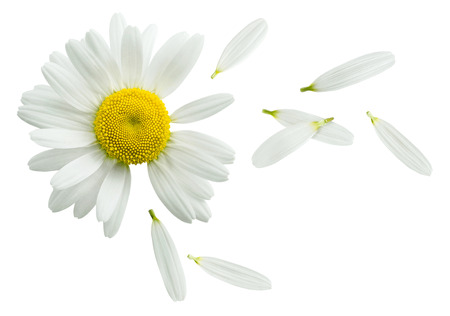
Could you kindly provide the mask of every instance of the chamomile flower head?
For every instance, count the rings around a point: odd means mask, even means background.
[[[50,61],[41,68],[48,85],[36,86],[33,90],[24,93],[18,115],[24,121],[38,128],[31,133],[31,139],[41,146],[52,148],[33,157],[29,162],[30,169],[40,171],[58,171],[51,180],[53,190],[49,202],[50,210],[60,211],[74,204],[74,215],[80,218],[86,215],[95,207],[97,219],[103,223],[105,236],[112,237],[118,232],[126,208],[131,184],[130,165],[146,163],[151,182],[158,196],[171,213],[183,221],[190,222],[194,219],[205,221],[212,215],[205,201],[213,196],[213,192],[209,181],[227,181],[228,172],[224,165],[233,162],[234,152],[228,145],[210,136],[198,132],[170,130],[172,124],[198,121],[219,112],[234,101],[230,94],[216,94],[187,104],[170,115],[163,100],[183,82],[197,61],[203,46],[203,38],[199,33],[189,37],[186,33],[179,33],[170,38],[151,58],[157,28],[152,24],[142,32],[137,28],[128,25],[122,15],[117,14],[112,17],[109,34],[109,45],[97,31],[90,30],[82,41],[70,40],[66,45],[66,55],[58,52],[51,54]]]

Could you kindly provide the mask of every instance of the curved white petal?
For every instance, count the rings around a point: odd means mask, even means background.
[[[84,180],[98,170],[103,163],[106,158],[105,153],[101,149],[96,149],[72,161],[59,170],[52,178],[50,183],[54,188],[58,190],[62,190],[70,187],[75,185]]]
[[[28,164],[30,169],[36,171],[54,171],[60,169],[72,161],[94,150],[99,150],[94,146],[90,147],[85,147],[69,149],[51,149],[40,153],[34,156],[29,160]]]
[[[218,182],[222,182],[228,180],[228,170],[217,160],[213,157],[200,152],[195,152],[192,147],[186,144],[182,144],[173,142],[168,143],[165,151],[169,157],[181,167],[188,171],[208,180]]]
[[[156,37],[157,32],[157,28],[156,25],[150,25],[143,31],[142,35],[143,53],[143,65],[144,67],[148,66],[149,63],[151,59],[154,44]]]
[[[240,287],[253,290],[266,290],[271,289],[271,281],[265,276],[257,272],[242,266],[220,259],[209,257],[194,257],[188,254],[188,258],[195,261],[206,272],[212,276],[230,284]]]
[[[193,208],[195,213],[196,219],[204,222],[208,222],[212,215],[211,211],[208,205],[204,200],[196,199],[191,199],[191,204]]]
[[[187,144],[190,146],[195,147],[195,150],[203,152],[213,157],[223,164],[229,164],[233,163],[235,153],[233,149],[228,145],[222,141],[218,139],[202,133],[193,131],[183,130],[185,131],[178,131],[171,133],[170,141],[180,144]]]
[[[153,219],[151,231],[154,253],[164,284],[169,295],[174,301],[183,301],[186,295],[186,283],[184,274],[176,247],[166,228],[154,214],[151,209],[150,213]]]
[[[424,155],[420,151],[417,147],[414,146],[411,142],[389,123],[381,119],[372,116],[370,112],[366,112],[371,119],[377,134],[381,140],[392,153],[409,168],[423,175],[431,175],[432,171],[431,165]]]
[[[114,237],[117,233],[121,225],[126,208],[129,196],[131,184],[131,174],[128,166],[126,166],[126,171],[123,189],[120,195],[119,200],[114,210],[112,215],[108,221],[103,223],[104,235],[110,238]]]
[[[81,131],[92,131],[92,121],[90,124],[86,122],[81,122],[74,117],[70,118],[71,113],[65,113],[64,110],[59,110],[53,111],[53,109],[40,106],[27,105],[19,107],[18,114],[19,118],[31,125],[40,128],[62,128]]]
[[[66,50],[68,57],[79,73],[93,90],[99,94],[102,99],[111,94],[113,90],[110,80],[109,75],[104,68],[100,67],[89,52],[86,46],[79,41],[71,40],[66,45]]]
[[[121,57],[121,65],[123,80],[123,82],[127,88],[141,87],[140,83],[141,79],[143,66],[143,49],[142,38],[139,30],[135,27],[128,26],[124,31],[122,40]]]
[[[159,78],[164,71],[167,66],[185,43],[189,39],[188,33],[182,32],[176,34],[167,40],[165,44],[160,48],[151,61],[150,65],[145,69],[143,77],[143,89],[150,91],[154,91]]]
[[[183,44],[179,51],[167,65],[156,82],[155,89],[155,93],[162,99],[177,89],[180,84],[181,84],[190,72],[197,61],[200,55],[203,46],[204,38],[200,34],[195,34]]]
[[[80,112],[74,108],[56,93],[50,86],[44,85],[36,85],[32,90],[24,92],[22,95],[21,101],[23,105],[32,105],[44,107],[57,108],[64,108],[64,110],[71,111],[75,113],[84,113]]]
[[[109,220],[120,203],[122,197],[122,193],[126,185],[127,174],[129,173],[129,167],[121,163],[116,163],[112,168],[106,177],[102,184],[98,195],[96,209],[97,221],[107,222]]]
[[[202,98],[195,101],[189,103],[176,110],[170,117],[173,123],[189,123],[201,120],[211,116],[219,112],[234,102],[234,98],[231,94],[221,93]]]
[[[302,122],[289,126],[270,137],[256,150],[252,158],[253,165],[259,168],[271,165],[277,162],[292,153],[311,138],[317,132],[317,127],[311,122]]]
[[[90,113],[95,111],[98,106],[97,100],[85,95],[84,91],[89,91],[89,89],[85,83],[79,80],[76,76],[72,75],[69,71],[54,63],[46,63],[42,68],[42,72],[45,78],[54,91],[67,102],[80,111]]]
[[[323,126],[314,134],[312,138],[316,140],[324,142],[329,144],[345,146],[346,145],[352,145],[354,137],[352,133],[348,130],[342,126],[334,122],[330,122]],[[281,109],[279,110],[271,111],[263,110],[264,113],[272,115],[278,122],[284,126],[294,125],[300,122],[315,121],[319,121],[324,119],[321,117],[301,111],[289,109]]]
[[[211,77],[214,78],[218,73],[222,72],[244,60],[263,40],[267,32],[268,28],[266,21],[263,19],[257,19],[248,25],[235,36],[225,48],[220,58],[215,71]]]
[[[121,63],[121,55],[122,39],[123,33],[127,25],[125,19],[122,14],[116,12],[111,19],[109,33],[110,39],[110,43],[111,51],[118,65],[122,64]]]
[[[161,155],[157,159],[148,164],[148,172],[150,180],[155,191],[161,201],[172,214],[182,221],[189,223],[195,218],[195,214],[190,203],[190,199],[175,179],[170,169],[165,166],[164,159]]]
[[[39,129],[31,132],[30,135],[32,140],[38,144],[45,147],[57,148],[62,149],[82,147],[89,146],[93,144],[97,141],[94,132],[77,131],[57,128],[48,128],[46,129]]]
[[[318,77],[310,86],[301,88],[301,92],[310,91],[314,91],[319,92],[337,90],[357,83],[379,74],[394,65],[395,61],[394,55],[390,52],[377,52],[369,54],[354,59],[334,68]]]

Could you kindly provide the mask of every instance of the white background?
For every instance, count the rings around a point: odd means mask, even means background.
[[[14,1],[1,10],[1,148],[2,176],[0,234],[0,315],[385,315],[450,315],[450,216],[448,203],[449,181],[449,40],[450,20],[443,1],[132,1]],[[153,191],[144,166],[132,166],[132,191],[120,232],[112,239],[104,238],[101,225],[92,213],[80,221],[72,217],[72,209],[54,214],[47,208],[52,173],[39,173],[28,170],[27,160],[44,149],[31,142],[28,134],[34,128],[19,120],[16,114],[22,93],[45,81],[39,70],[53,50],[63,51],[67,39],[80,39],[91,27],[107,37],[110,17],[116,12],[122,12],[129,23],[143,29],[152,22],[158,25],[157,48],[174,32],[202,33],[206,43],[197,65],[179,89],[165,100],[169,112],[190,101],[213,93],[228,92],[235,96],[235,104],[210,119],[180,127],[204,132],[228,142],[237,152],[228,182],[213,185],[216,193],[210,204],[213,216],[208,224],[196,222],[191,225],[180,222],[166,210]],[[265,169],[255,169],[251,163],[251,156],[258,145],[282,127],[270,117],[260,113],[262,109],[293,108],[334,119],[355,134],[354,144],[345,148],[312,141],[279,163]],[[397,63],[381,75],[343,90],[325,93],[300,93],[299,88],[310,84],[316,77],[335,66],[364,54],[384,50],[393,51]],[[176,242],[186,274],[188,293],[185,302],[173,303],[166,292],[154,259],[150,233],[151,219],[146,211],[153,208]],[[212,278],[185,257],[189,253],[198,256],[213,256],[251,267],[272,279],[273,290],[261,292],[242,290]],[[367,110],[391,123],[420,148],[433,165],[433,174],[429,178],[413,172],[396,159],[378,139],[366,114]],[[261,16],[267,20],[270,31],[259,49],[243,63],[211,80],[210,76],[225,45],[244,26]]]

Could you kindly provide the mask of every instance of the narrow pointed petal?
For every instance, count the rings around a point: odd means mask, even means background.
[[[176,247],[166,228],[155,215],[151,209],[150,213],[153,219],[151,231],[154,253],[164,284],[169,295],[173,301],[183,301],[186,295],[186,284],[184,272],[178,254]]]
[[[312,138],[319,141],[330,144],[335,145],[339,145],[344,146],[353,144],[354,135],[348,130],[342,126],[333,122],[329,122],[329,123],[321,127],[317,132]],[[282,109],[278,110],[272,111],[263,110],[263,113],[269,114],[273,116],[278,122],[284,126],[294,125],[300,122],[315,121],[319,121],[324,119],[321,117],[301,111],[289,109]]]
[[[411,142],[389,123],[383,120],[373,116],[369,111],[367,114],[371,119],[377,134],[381,140],[392,153],[409,168],[423,175],[429,176],[432,172],[432,168],[430,163],[417,147],[414,146]]]
[[[121,63],[121,55],[122,39],[123,33],[127,25],[125,19],[122,14],[117,13],[113,15],[110,24],[110,28],[109,32],[110,40],[110,45],[112,54],[119,66]]]
[[[242,266],[220,259],[209,257],[194,257],[188,254],[188,258],[195,261],[206,272],[212,276],[230,284],[240,287],[253,290],[266,290],[271,289],[271,281],[265,276],[257,272]]]
[[[110,219],[117,207],[120,203],[122,197],[122,193],[126,184],[127,175],[129,172],[129,167],[121,163],[116,163],[108,174],[103,182],[98,195],[97,202],[96,213],[98,221],[106,222]]]
[[[108,221],[103,223],[104,235],[110,238],[114,237],[117,233],[121,225],[123,219],[127,204],[129,196],[131,184],[131,174],[128,166],[126,166],[126,170],[124,183],[122,192],[120,194],[119,200],[115,208],[111,217]]]
[[[311,122],[301,122],[294,125],[289,126],[267,139],[255,152],[252,158],[253,165],[258,168],[266,167],[275,163],[287,156],[293,152],[309,140],[317,131],[317,127]]]
[[[103,151],[97,149],[82,156],[72,161],[59,170],[52,178],[50,183],[54,188],[58,190],[62,190],[68,188],[77,184],[84,180],[98,170],[103,163],[106,157]]]
[[[189,103],[176,110],[170,117],[172,122],[177,123],[189,123],[201,120],[211,116],[219,112],[234,102],[234,97],[230,94],[222,93],[209,96]]]
[[[235,36],[225,48],[220,58],[215,71],[211,77],[214,78],[218,74],[234,66],[246,58],[262,41],[267,33],[268,27],[266,21],[263,19],[257,19],[248,25]]]
[[[123,80],[124,83],[127,88],[141,87],[141,79],[143,67],[143,53],[142,38],[139,30],[135,27],[128,26],[124,31],[122,41],[121,56],[121,60]]]
[[[148,66],[149,62],[150,62],[154,45],[155,39],[156,39],[157,29],[156,25],[149,25],[144,31],[142,34],[143,54],[143,65],[144,67]]]
[[[155,89],[155,93],[162,99],[169,95],[178,88],[178,87],[184,80],[190,72],[197,61],[203,48],[204,38],[200,34],[195,34],[188,40],[184,44],[177,53],[164,70],[156,83]]]
[[[32,140],[38,144],[45,147],[64,149],[67,148],[73,148],[89,146],[95,143],[97,140],[94,133],[90,132],[78,131],[55,128],[48,128],[46,129],[39,129],[31,132],[30,135]]]
[[[376,52],[369,54],[354,59],[334,68],[318,77],[310,86],[301,88],[301,92],[310,91],[320,92],[337,90],[360,82],[370,78],[386,70],[395,64],[395,56],[390,52]]]
[[[160,48],[151,61],[149,66],[145,69],[143,77],[143,89],[150,91],[155,91],[156,84],[167,66],[172,60],[189,38],[188,34],[184,32],[176,34],[167,40],[165,44]]]

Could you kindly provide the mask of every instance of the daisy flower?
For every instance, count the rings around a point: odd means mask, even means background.
[[[50,61],[41,68],[48,85],[36,86],[33,90],[24,93],[18,115],[24,121],[38,128],[31,133],[31,139],[39,145],[52,148],[33,157],[29,162],[30,169],[38,171],[58,171],[51,179],[53,190],[49,202],[49,208],[53,211],[60,211],[74,204],[74,216],[80,218],[88,214],[95,206],[97,219],[103,223],[105,237],[112,237],[117,233],[123,218],[129,195],[131,182],[130,165],[146,163],[151,182],[157,195],[170,212],[185,223],[196,219],[207,221],[212,214],[205,201],[214,195],[209,181],[227,181],[228,172],[224,165],[234,162],[234,151],[222,141],[201,133],[190,131],[171,131],[170,123],[186,123],[201,120],[218,112],[233,102],[233,97],[228,94],[216,94],[187,104],[176,111],[170,117],[162,100],[176,90],[192,69],[202,51],[203,37],[197,34],[190,37],[185,33],[179,33],[170,38],[151,59],[151,54],[157,29],[153,24],[142,32],[136,27],[128,26],[122,15],[117,14],[112,17],[110,25],[110,45],[96,31],[90,30],[82,41],[71,40],[65,45],[67,55],[56,52],[50,55]]]

